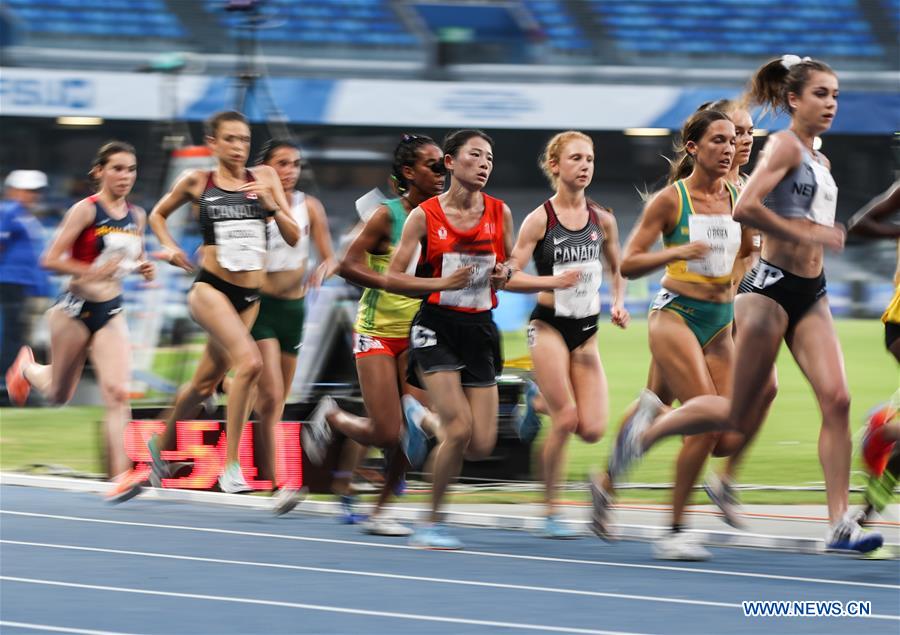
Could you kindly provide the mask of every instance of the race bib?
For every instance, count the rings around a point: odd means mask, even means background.
[[[554,300],[555,316],[560,317],[582,318],[600,314],[600,298],[599,291],[602,281],[602,264],[598,259],[588,262],[576,262],[553,265],[553,274],[558,275],[571,270],[580,271],[580,278],[575,286],[565,289],[555,289],[554,294]]]
[[[264,223],[258,219],[242,219],[238,220],[221,221],[214,223],[217,259],[218,263],[225,269],[232,271],[253,271],[263,269],[266,255],[266,228]]]
[[[100,266],[113,259],[120,258],[115,275],[115,277],[121,279],[135,270],[139,264],[139,260],[142,250],[142,242],[140,237],[129,233],[119,233],[111,232],[103,235],[103,251],[93,264],[94,267]]]
[[[711,247],[709,253],[701,259],[687,261],[687,270],[708,277],[721,277],[731,274],[737,253],[741,243],[741,226],[728,215],[705,215],[691,214],[689,218],[689,234],[691,242],[700,241],[707,243]]]
[[[480,254],[444,253],[442,261],[442,277],[446,278],[462,267],[474,266],[474,271],[466,287],[456,290],[449,290],[440,292],[439,304],[443,306],[449,306],[469,308],[479,310],[488,310],[492,308],[490,277],[496,262],[496,254]]]
[[[650,306],[649,311],[661,310],[679,296],[663,287],[655,297]]]
[[[81,313],[85,301],[86,300],[70,292],[67,292],[62,298],[59,303],[61,310],[68,316],[72,318],[77,318]]]
[[[838,188],[829,170],[824,165],[814,162],[811,164],[816,180],[816,190],[809,211],[810,220],[824,226],[833,227],[835,218]]]

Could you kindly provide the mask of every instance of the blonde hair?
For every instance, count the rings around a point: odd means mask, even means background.
[[[558,176],[553,173],[550,166],[551,161],[560,162],[562,151],[566,144],[572,141],[579,140],[590,143],[592,150],[594,146],[593,141],[588,135],[578,131],[570,130],[555,135],[548,141],[543,152],[540,157],[538,162],[539,166],[553,188],[556,189],[558,181]]]

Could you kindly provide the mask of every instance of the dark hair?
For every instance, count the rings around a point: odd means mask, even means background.
[[[722,120],[731,121],[729,117],[719,110],[706,109],[697,111],[685,122],[675,149],[677,154],[675,160],[671,162],[671,167],[668,182],[670,184],[689,175],[694,168],[694,157],[686,149],[686,143],[691,142],[698,143],[713,122]]]
[[[741,108],[741,104],[739,100],[723,99],[713,101],[709,101],[702,104],[697,108],[697,112],[705,110],[712,110],[721,112],[727,115],[737,109]]]
[[[461,129],[447,134],[444,139],[442,147],[445,154],[455,157],[459,149],[467,143],[467,141],[475,137],[479,137],[485,140],[490,146],[492,151],[494,150],[494,144],[493,139],[484,132],[476,129]]]
[[[241,122],[249,126],[248,120],[244,114],[233,110],[218,112],[209,117],[204,123],[204,135],[215,138],[219,127],[223,122],[234,121]]]
[[[424,147],[430,145],[440,148],[432,138],[426,135],[404,134],[394,150],[391,177],[391,185],[398,195],[404,194],[408,189],[408,180],[404,177],[402,168],[406,166],[413,166],[418,158],[419,150]]]
[[[764,105],[766,110],[779,111],[791,113],[788,98],[789,93],[800,95],[809,79],[811,73],[816,71],[829,73],[835,75],[834,71],[826,63],[808,58],[800,59],[793,56],[785,56],[772,60],[759,68],[752,78],[748,89],[747,100],[756,105]]]
[[[258,165],[263,165],[269,161],[276,150],[285,147],[293,149],[299,152],[299,148],[296,143],[288,139],[278,138],[273,138],[266,141],[260,149],[256,157],[255,164]]]
[[[129,153],[136,156],[135,148],[129,143],[116,140],[111,140],[101,146],[97,151],[92,161],[88,175],[95,190],[98,186],[99,182],[96,176],[96,171],[107,164],[111,156],[120,153]]]

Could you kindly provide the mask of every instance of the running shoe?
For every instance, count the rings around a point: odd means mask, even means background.
[[[105,499],[108,503],[115,504],[124,502],[139,495],[142,491],[142,485],[140,480],[136,479],[134,471],[130,471],[116,477],[110,485],[105,494]]]
[[[274,515],[278,516],[286,514],[293,510],[296,506],[306,498],[308,493],[308,488],[304,487],[299,489],[293,488],[280,488],[272,497],[272,511]]]
[[[890,456],[896,444],[894,440],[885,438],[882,427],[898,420],[897,411],[890,405],[883,405],[874,410],[867,419],[866,425],[861,444],[861,458],[868,473],[879,478],[884,471]]]
[[[898,481],[897,476],[889,469],[885,469],[880,477],[869,474],[865,494],[865,499],[872,507],[876,512],[881,513],[894,498],[894,491]]]
[[[367,519],[367,515],[358,513],[355,510],[358,502],[356,496],[350,495],[340,495],[341,514],[339,519],[342,524],[347,524],[352,525],[359,524]]]
[[[550,539],[575,539],[580,537],[580,533],[575,530],[571,529],[561,522],[558,517],[551,515],[545,518],[540,534],[542,537]]]
[[[232,494],[242,493],[252,491],[252,489],[247,483],[242,473],[240,465],[238,462],[229,463],[217,481],[222,492]]]
[[[593,533],[603,540],[608,541],[613,541],[613,536],[610,527],[610,521],[612,501],[612,495],[601,485],[600,476],[596,474],[591,474],[589,478],[591,496],[592,498],[592,514],[590,528]]]
[[[427,457],[427,443],[425,434],[421,427],[421,422],[426,413],[425,408],[412,395],[403,395],[401,399],[405,422],[405,428],[401,438],[401,447],[412,469],[419,470]]]
[[[20,407],[24,406],[30,393],[31,388],[30,384],[24,375],[24,367],[28,364],[34,363],[34,359],[32,349],[27,346],[22,346],[19,351],[13,363],[6,372],[5,377],[6,386],[8,394],[10,400],[15,406]]]
[[[863,529],[859,524],[858,515],[852,511],[848,511],[842,519],[831,528],[826,535],[825,546],[826,551],[854,551],[862,553],[868,553],[883,546],[883,537],[880,533]]]
[[[336,402],[332,397],[326,395],[321,398],[307,421],[301,427],[303,450],[312,462],[317,465],[322,465],[332,438],[332,430],[326,419],[328,413],[338,409]]]
[[[525,388],[522,392],[517,409],[515,423],[516,430],[519,438],[523,443],[530,443],[536,438],[541,426],[541,420],[534,406],[535,399],[540,392],[535,382],[529,380],[526,383]]]
[[[693,561],[704,561],[711,558],[711,553],[698,543],[695,537],[688,533],[682,532],[672,532],[663,538],[656,541],[653,546],[654,558],[662,560]]]
[[[361,523],[362,530],[367,534],[392,537],[402,537],[409,536],[413,533],[412,529],[399,523],[382,512],[382,513],[370,517]]]
[[[710,472],[705,481],[703,487],[709,498],[722,512],[724,521],[729,525],[737,529],[743,529],[745,525],[741,517],[740,510],[740,505],[736,497],[732,483],[729,479],[721,477],[714,472]]]
[[[151,458],[151,471],[149,477],[150,482],[153,487],[162,488],[162,479],[167,479],[171,477],[171,471],[168,462],[161,458],[160,437],[158,434],[152,434],[147,443],[148,450]]]
[[[614,481],[625,473],[633,463],[641,457],[644,451],[642,440],[643,433],[650,427],[664,405],[655,394],[648,389],[644,389],[641,393],[634,411],[623,423],[615,444],[609,467],[610,475]]]
[[[461,541],[449,533],[444,525],[439,523],[423,526],[416,530],[409,540],[410,545],[435,550],[455,550],[462,549],[463,545]]]

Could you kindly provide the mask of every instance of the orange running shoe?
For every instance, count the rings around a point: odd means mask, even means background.
[[[105,495],[106,501],[112,504],[122,503],[135,497],[141,493],[143,488],[141,481],[137,479],[133,470],[115,477]]]
[[[878,408],[869,416],[861,445],[861,457],[866,470],[875,477],[880,477],[884,470],[895,445],[893,440],[885,439],[882,428],[886,425],[897,419],[897,410],[890,405],[885,405]]]
[[[33,353],[30,347],[26,346],[22,346],[13,363],[6,372],[5,378],[8,395],[11,402],[18,407],[22,407],[26,402],[31,389],[31,385],[25,377],[23,372],[26,364],[34,363]]]

